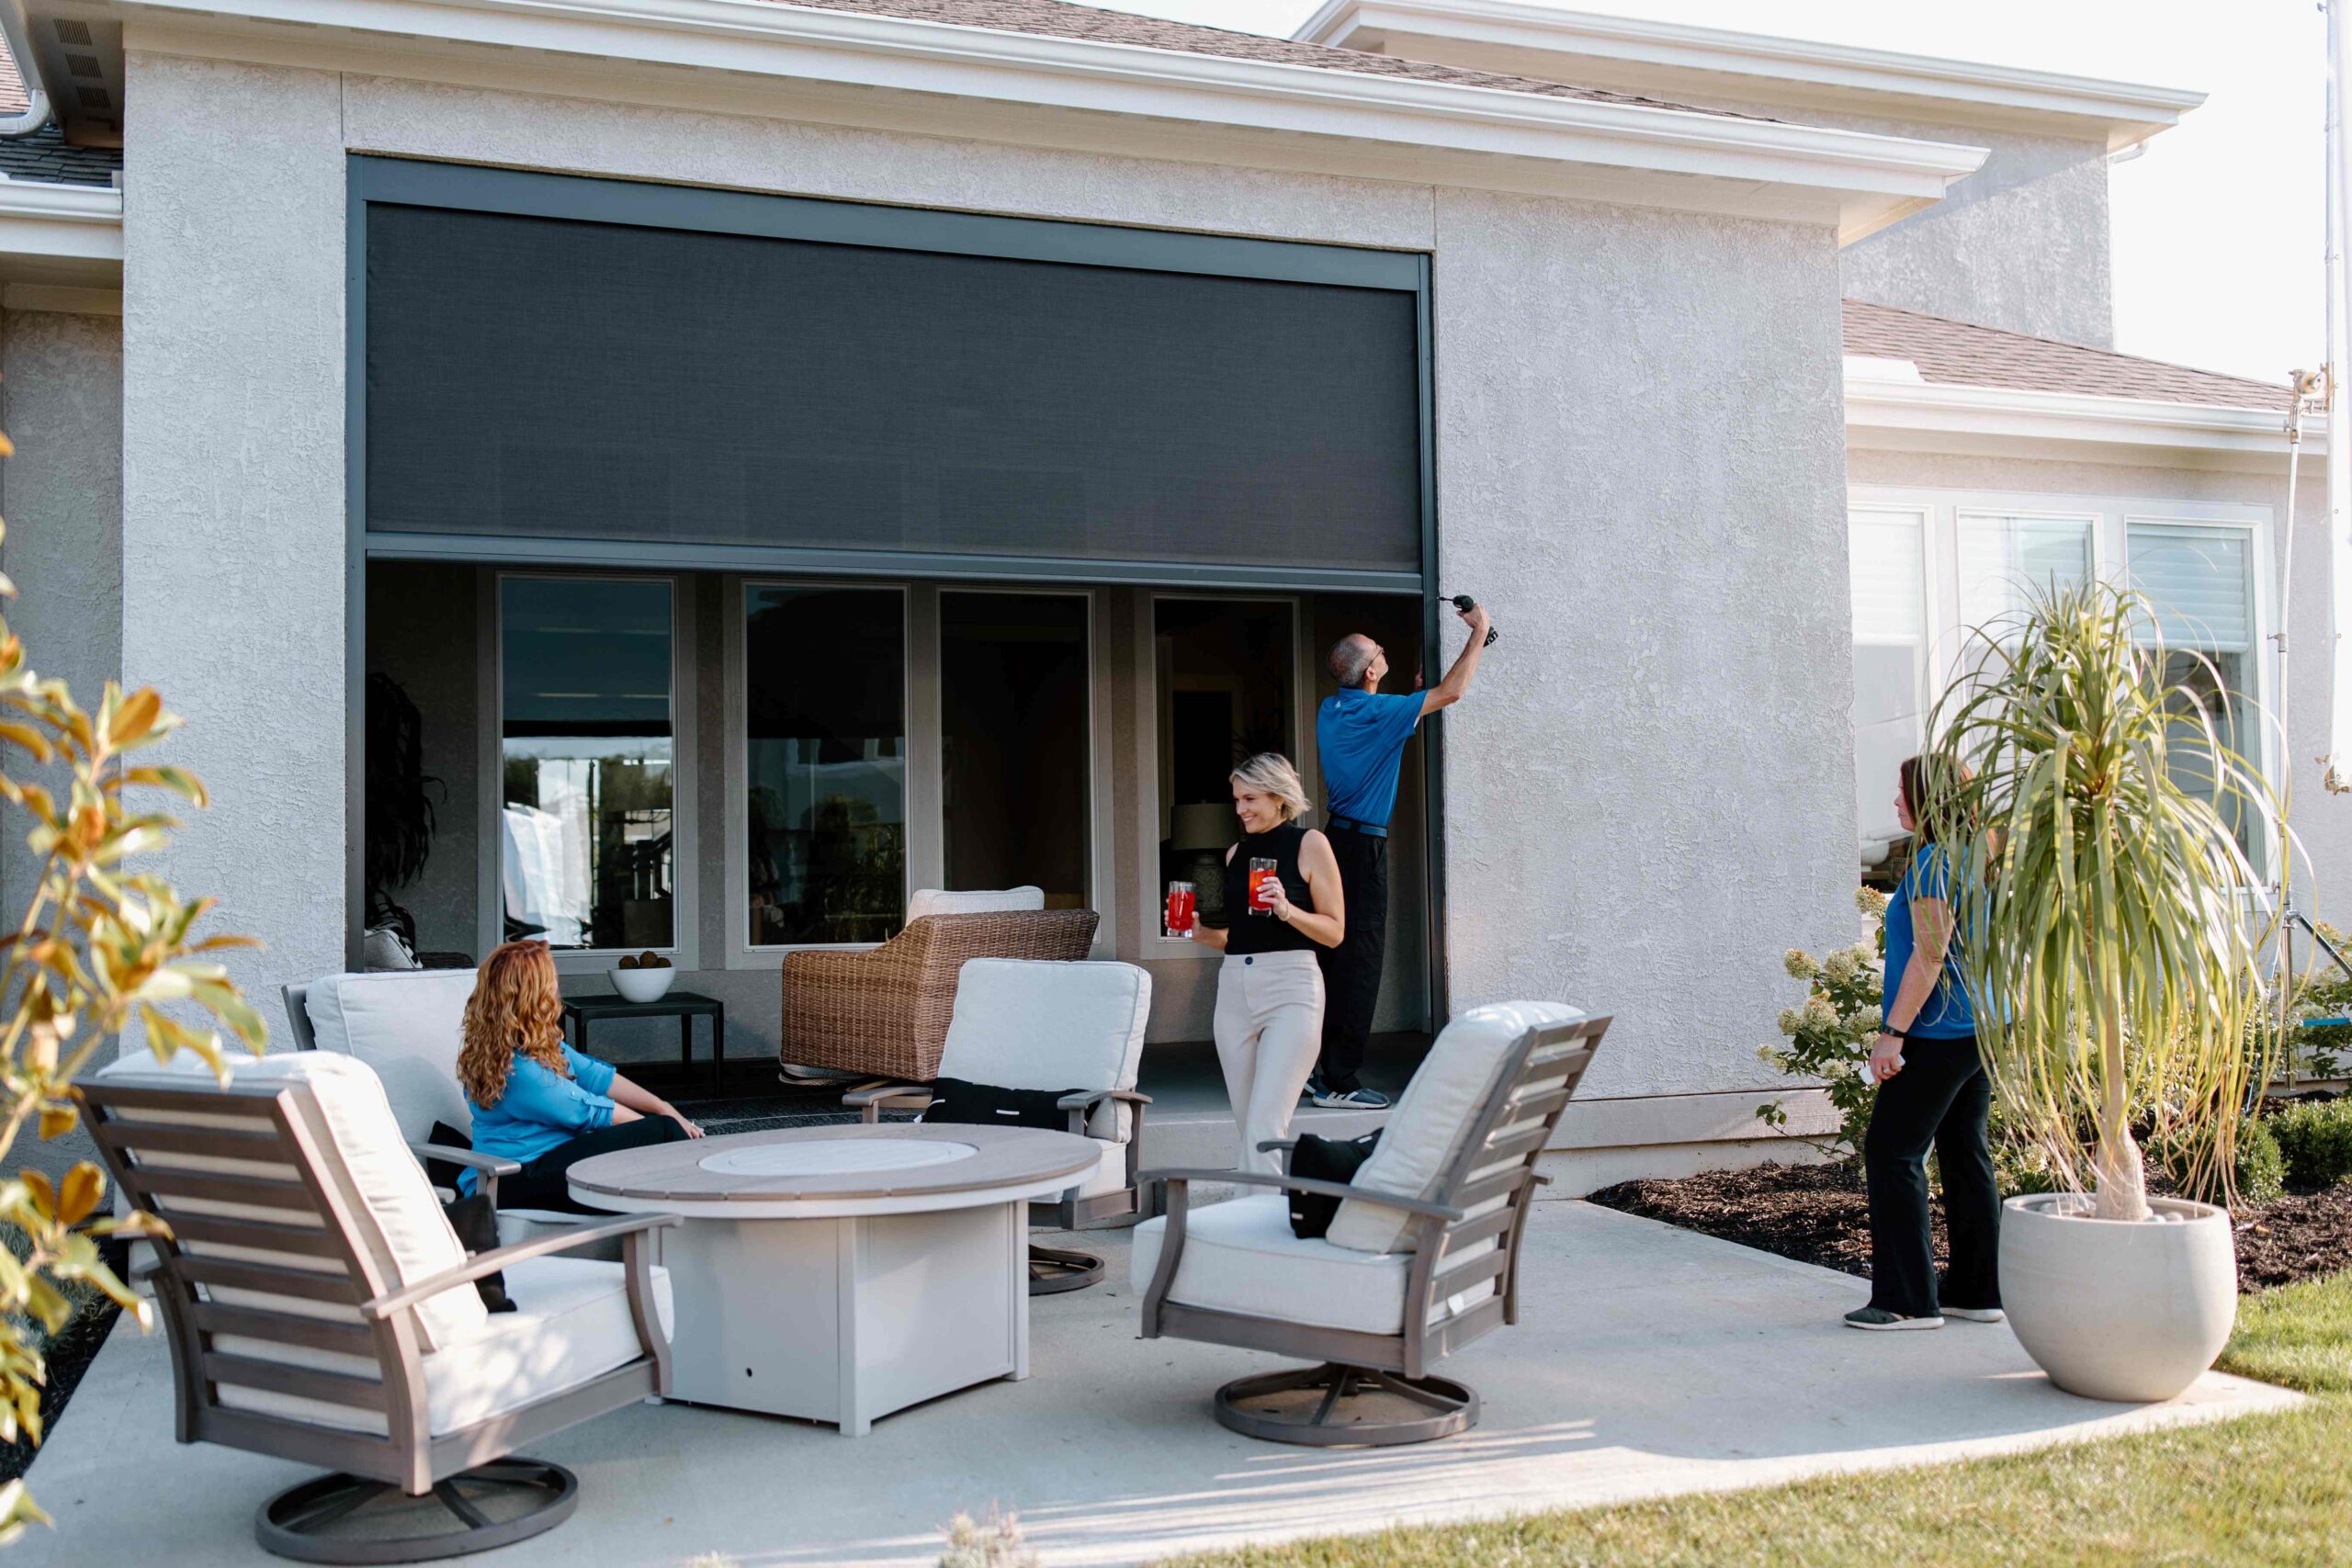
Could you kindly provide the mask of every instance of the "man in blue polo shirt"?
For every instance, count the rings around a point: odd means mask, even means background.
[[[1355,633],[1334,645],[1328,660],[1340,689],[1318,709],[1317,738],[1328,801],[1324,829],[1338,860],[1347,916],[1344,939],[1338,947],[1316,949],[1325,979],[1326,999],[1319,1064],[1305,1090],[1314,1104],[1325,1108],[1383,1109],[1390,1103],[1385,1095],[1362,1086],[1358,1077],[1369,1036],[1384,964],[1387,892],[1386,843],[1404,748],[1422,716],[1459,701],[1468,689],[1485,646],[1489,617],[1483,607],[1461,612],[1470,632],[1468,644],[1436,688],[1385,695],[1377,690],[1389,667],[1385,650],[1369,637]]]

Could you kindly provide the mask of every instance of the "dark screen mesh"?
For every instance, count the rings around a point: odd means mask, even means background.
[[[1407,292],[886,249],[379,204],[367,221],[367,505],[371,530],[1418,570],[1419,555],[1415,298]]]

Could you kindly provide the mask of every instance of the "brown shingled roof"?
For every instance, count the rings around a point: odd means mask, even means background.
[[[1188,53],[1311,67],[1386,77],[1404,78],[1601,103],[1633,105],[1740,118],[1762,118],[1667,102],[1603,90],[1410,61],[1364,51],[1157,18],[1057,0],[771,0],[796,7],[855,13],[1017,33],[1089,40]]]
[[[1845,354],[1911,360],[1928,383],[2103,396],[2181,403],[2285,411],[2290,394],[2284,380],[2270,384],[1962,321],[1908,310],[1849,299],[1844,301],[1843,331]]]

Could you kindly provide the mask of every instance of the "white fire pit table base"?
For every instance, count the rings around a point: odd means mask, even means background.
[[[656,1234],[673,1292],[673,1399],[838,1424],[843,1435],[864,1435],[876,1418],[978,1382],[1028,1376],[1027,1203],[1064,1192],[1095,1166],[1100,1150],[1090,1139],[1040,1129],[919,1124],[817,1126],[675,1143],[598,1156],[571,1168],[569,1185],[575,1200],[604,1210],[681,1213],[688,1223]]]

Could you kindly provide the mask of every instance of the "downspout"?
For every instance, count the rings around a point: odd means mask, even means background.
[[[17,66],[28,96],[28,106],[21,113],[0,119],[0,140],[17,140],[38,134],[49,126],[52,118],[51,102],[41,82],[39,65],[26,36],[21,7],[15,0],[0,0],[0,35]]]

